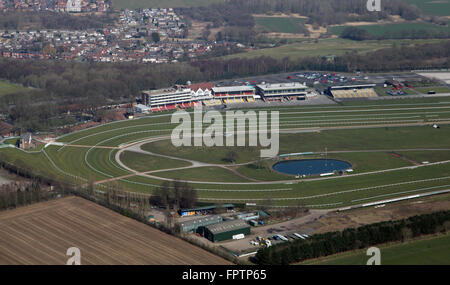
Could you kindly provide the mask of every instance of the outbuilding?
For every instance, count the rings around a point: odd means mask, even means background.
[[[246,222],[239,219],[227,221],[224,222],[206,226],[203,233],[204,237],[208,239],[213,242],[217,242],[232,239],[238,239],[242,237],[242,235],[250,235],[250,226]]]
[[[219,223],[223,221],[222,217],[218,215],[214,215],[216,216],[207,216],[196,219],[185,221],[180,223],[180,230],[183,232],[197,232],[197,228],[204,227],[208,225]]]

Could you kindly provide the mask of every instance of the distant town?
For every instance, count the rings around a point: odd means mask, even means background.
[[[99,0],[31,0],[0,0],[0,11],[44,11],[67,12],[75,13],[80,12],[104,12],[110,10],[110,5],[109,1]]]
[[[0,55],[4,57],[20,59],[34,58],[41,59],[54,59],[101,62],[124,62],[161,63],[178,61],[183,58],[194,58],[207,53],[215,47],[230,44],[203,40],[187,40],[187,26],[181,18],[171,9],[156,8],[154,9],[144,9],[139,11],[127,10],[120,12],[117,22],[104,29],[74,30],[0,30]]]

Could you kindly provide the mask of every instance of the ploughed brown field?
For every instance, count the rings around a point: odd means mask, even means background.
[[[78,247],[81,252],[81,264],[178,264],[192,265],[201,264],[229,264],[231,263],[198,247],[139,222],[121,215],[113,211],[89,201],[78,197],[69,197],[41,203],[0,213],[0,264],[51,264],[64,265],[71,256],[66,256],[67,249],[71,247]]]

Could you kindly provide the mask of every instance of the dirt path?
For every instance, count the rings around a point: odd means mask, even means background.
[[[391,153],[391,154],[396,157],[408,162],[412,164],[417,166],[422,164],[418,162],[408,158],[404,156],[394,152]]]

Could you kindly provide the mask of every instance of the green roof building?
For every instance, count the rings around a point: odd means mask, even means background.
[[[208,239],[213,242],[217,242],[232,239],[236,236],[241,234],[246,235],[250,235],[250,226],[245,222],[241,220],[232,220],[224,222],[210,225],[204,227],[204,234],[203,232],[204,237]]]
[[[222,222],[223,218],[221,216],[215,215],[217,216],[207,216],[179,223],[182,232],[197,232],[198,228],[213,224]]]

